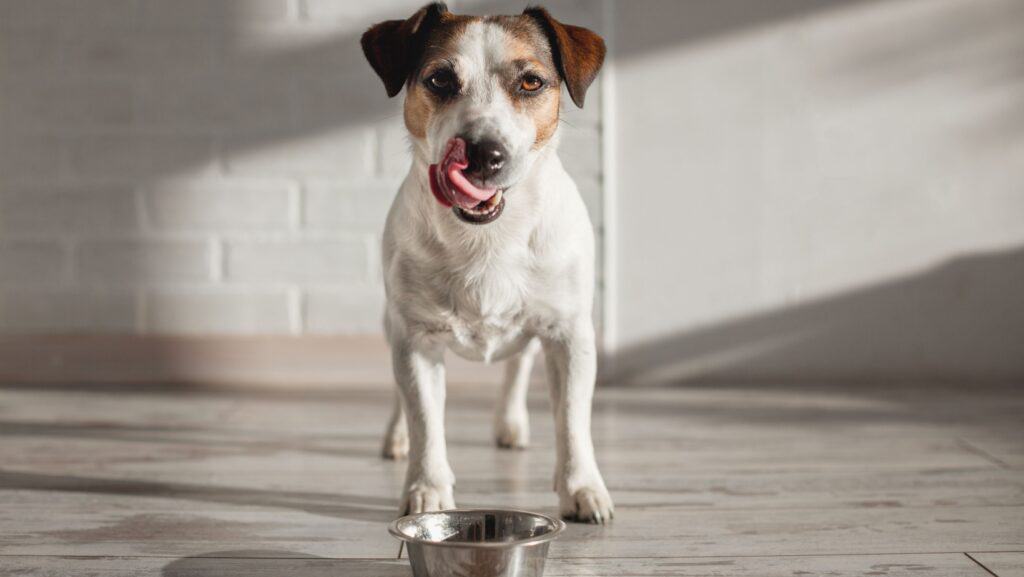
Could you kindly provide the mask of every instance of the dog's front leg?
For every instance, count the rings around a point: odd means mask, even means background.
[[[591,435],[591,407],[596,375],[596,354],[594,330],[590,318],[585,318],[573,323],[566,332],[543,339],[555,416],[557,461],[555,475],[555,489],[559,496],[560,512],[563,517],[585,522],[604,523],[613,517],[613,504],[597,465]]]
[[[409,461],[400,512],[406,514],[454,508],[453,491],[454,477],[447,458],[444,428],[445,381],[442,345],[435,343],[409,339],[396,339],[392,344],[393,371],[403,398],[409,434]]]

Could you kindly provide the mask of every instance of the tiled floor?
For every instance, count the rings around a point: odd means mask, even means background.
[[[615,523],[605,527],[575,525],[553,546],[547,575],[720,576],[831,575],[1024,576],[1024,388],[965,386],[696,386],[651,390],[603,389],[598,394],[594,424],[599,459],[617,506]],[[39,576],[101,575],[220,576],[408,576],[408,562],[394,560],[398,545],[384,529],[395,514],[404,466],[377,458],[391,392],[385,388],[276,392],[77,387],[49,388],[11,387],[0,389],[0,575]],[[534,445],[525,452],[499,451],[492,446],[490,427],[492,388],[459,386],[449,391],[448,435],[459,506],[505,505],[554,512],[552,427],[544,393],[539,387],[531,403]]]

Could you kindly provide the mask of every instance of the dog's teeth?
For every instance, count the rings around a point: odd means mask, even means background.
[[[502,191],[498,190],[487,202],[487,207],[492,207],[496,206],[501,199],[502,195]]]
[[[495,212],[502,199],[502,192],[499,190],[487,200],[471,207],[463,207],[461,210],[466,214],[477,217],[485,217]]]

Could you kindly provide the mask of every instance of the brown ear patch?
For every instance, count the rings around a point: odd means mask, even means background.
[[[384,83],[388,96],[392,97],[398,94],[421,58],[425,44],[432,28],[443,21],[448,14],[447,6],[440,1],[423,7],[407,20],[390,20],[376,24],[364,33],[361,39],[362,49],[371,66]]]
[[[529,7],[522,13],[532,18],[541,28],[547,37],[551,46],[555,63],[566,84],[570,97],[578,107],[583,108],[586,91],[596,77],[603,63],[606,52],[605,43],[599,35],[586,28],[563,24],[554,19],[543,7]]]

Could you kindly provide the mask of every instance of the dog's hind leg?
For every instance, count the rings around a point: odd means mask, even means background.
[[[538,339],[532,339],[520,353],[510,358],[506,363],[505,374],[494,417],[494,432],[497,445],[502,448],[513,449],[522,449],[528,446],[530,436],[527,399],[531,373],[535,358],[541,347]]]
[[[400,460],[405,458],[409,451],[409,443],[408,428],[403,407],[400,391],[396,389],[394,397],[394,404],[392,414],[388,424],[383,443],[382,454],[383,458],[390,460]]]

